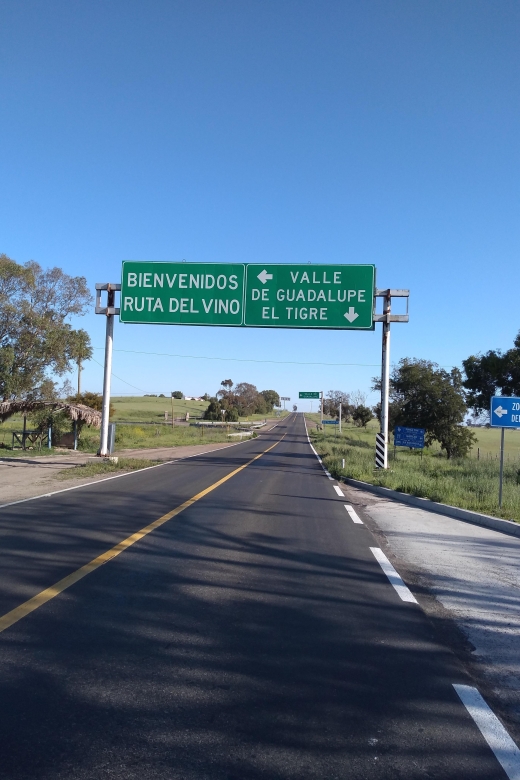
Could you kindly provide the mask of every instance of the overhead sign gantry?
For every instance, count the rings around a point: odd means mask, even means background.
[[[408,314],[391,314],[391,302],[394,297],[409,298],[409,291],[400,289],[375,289],[375,266],[368,264],[245,264],[123,261],[121,283],[96,283],[96,313],[107,317],[100,455],[107,455],[107,446],[114,316],[119,315],[122,323],[275,328],[363,330],[373,330],[376,322],[383,324],[381,414],[381,433],[377,435],[376,467],[388,468],[388,413],[390,354],[390,322],[408,322]],[[376,313],[376,298],[383,298],[383,313]],[[101,304],[101,291],[108,291],[107,306]],[[120,291],[120,307],[115,306],[115,291]]]

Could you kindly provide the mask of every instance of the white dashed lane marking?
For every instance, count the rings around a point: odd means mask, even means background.
[[[487,704],[477,689],[471,686],[454,684],[453,687],[502,767],[509,780],[520,780],[520,751],[501,723]]]
[[[335,485],[334,488],[336,492],[339,496],[343,498],[345,497],[341,489],[338,485]]]
[[[352,506],[348,505],[344,505],[350,517],[353,521],[354,523],[359,524],[363,524],[363,521],[360,519],[355,511]]]
[[[400,576],[389,561],[380,548],[376,548],[370,547],[370,549],[385,574],[401,599],[406,602],[414,603],[418,603],[413,595]]]

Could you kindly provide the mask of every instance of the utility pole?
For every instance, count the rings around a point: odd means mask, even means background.
[[[171,403],[172,417],[172,421],[171,425],[173,429],[174,426],[174,391],[171,391]]]
[[[342,404],[340,401],[339,408],[339,433],[341,436],[342,424]]]
[[[108,448],[108,430],[110,407],[110,399],[112,364],[113,339],[114,325],[114,316],[120,314],[120,309],[115,307],[115,292],[121,289],[121,284],[100,283],[96,285],[96,303],[95,314],[102,314],[106,316],[106,334],[103,390],[101,426],[99,456],[106,457],[109,455]],[[107,307],[101,307],[101,291],[107,290]]]

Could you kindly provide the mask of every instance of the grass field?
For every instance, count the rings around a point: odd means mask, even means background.
[[[494,428],[471,428],[477,439],[469,457],[475,458],[498,460],[500,455],[500,429]],[[505,461],[516,461],[520,459],[520,430],[505,430],[504,450],[505,454]],[[373,444],[375,435],[379,430],[379,425],[375,419],[367,426],[366,431],[350,425],[349,430],[357,431],[364,435],[368,434],[368,438]],[[306,413],[305,418],[319,424],[321,415]],[[334,426],[325,426],[325,434],[334,436]],[[431,450],[433,452],[440,452],[439,444],[433,444]],[[345,431],[345,423],[341,426]],[[323,419],[331,419],[326,417]]]
[[[179,425],[171,426],[171,397],[119,397],[115,396],[110,401],[115,410],[110,421],[116,423],[116,449],[154,448],[229,441],[226,429],[215,427],[198,428],[193,426]],[[23,454],[21,450],[10,450],[13,430],[21,431],[23,427],[23,416],[13,416],[0,426],[0,446],[4,451],[8,448],[10,457]],[[174,399],[174,418],[184,420],[188,412],[191,420],[201,419],[208,405],[207,402],[190,401]],[[89,452],[96,452],[99,446],[99,429],[91,428],[83,428],[79,443],[79,449]],[[256,414],[245,418],[240,418],[240,422],[245,423],[264,419],[265,415]],[[45,447],[38,453],[44,455],[52,454],[54,450]],[[27,421],[27,428],[32,429],[30,416]],[[165,412],[168,412],[168,424],[165,424]],[[282,416],[289,413],[282,412]],[[129,425],[120,423],[134,423]]]
[[[217,427],[175,426],[174,428],[164,425],[116,425],[116,451],[141,448],[146,449],[230,441],[225,428]],[[99,446],[99,429],[91,429],[83,431],[80,443],[80,450],[95,452]]]
[[[171,420],[172,405],[170,397],[161,398],[157,397],[115,397],[110,400],[116,412],[111,419],[112,422],[125,421],[156,422],[165,421],[165,412],[169,413],[167,419]],[[174,418],[185,418],[187,411],[192,418],[201,418],[209,403],[205,402],[189,401],[174,399]]]
[[[396,461],[391,448],[388,471],[376,471],[374,467],[374,441],[378,426],[374,420],[366,430],[343,424],[341,437],[332,426],[325,426],[323,431],[309,430],[313,443],[331,474],[336,477],[349,477],[436,501],[508,519],[520,520],[520,432],[506,431],[505,443],[504,490],[502,512],[498,508],[499,463],[496,448],[499,444],[499,431],[486,429],[473,429],[479,439],[469,458],[447,460],[437,445],[425,450],[421,458],[421,452],[398,448]],[[476,460],[477,447],[481,448],[481,458]]]

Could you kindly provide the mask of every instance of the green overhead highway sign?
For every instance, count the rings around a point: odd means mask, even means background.
[[[306,392],[302,391],[300,392],[299,393],[299,399],[319,399],[320,397],[320,392]]]
[[[120,321],[127,323],[139,323],[225,326],[241,326],[243,322],[243,310],[245,266],[241,264],[144,262],[124,261],[122,269]]]
[[[282,265],[260,264],[248,264],[246,272],[245,325],[257,327],[335,329],[373,329],[373,304],[375,288],[375,267],[371,265],[328,265],[292,264]]]
[[[297,265],[144,262],[124,261],[122,269],[120,320],[125,323],[332,329],[373,329],[373,304],[375,288],[375,267],[371,265]]]

